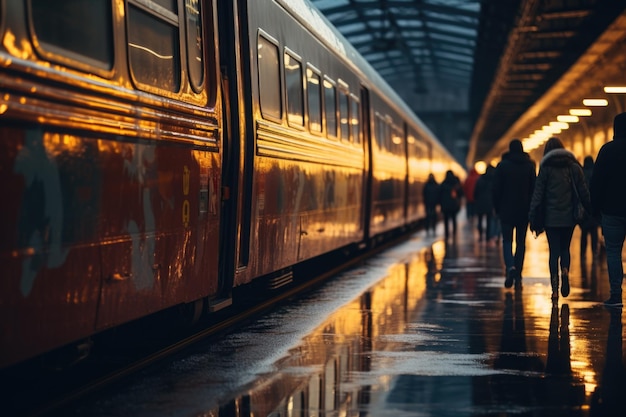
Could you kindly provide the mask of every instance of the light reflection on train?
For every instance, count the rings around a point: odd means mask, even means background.
[[[420,191],[430,171],[441,181],[449,169],[462,178],[465,171],[411,110],[336,30],[305,0],[170,1],[144,0],[43,1],[6,0],[0,14],[0,121],[0,176],[6,197],[0,219],[0,261],[4,269],[0,283],[0,370],[64,347],[63,357],[83,358],[104,331],[167,309],[179,310],[181,320],[191,322],[232,304],[236,288],[256,281],[273,289],[299,278],[297,267],[310,260],[342,262],[418,226],[425,215]]]

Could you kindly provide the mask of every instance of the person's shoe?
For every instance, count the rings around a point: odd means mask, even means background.
[[[517,275],[517,271],[516,271],[515,267],[511,267],[507,272],[506,274],[505,283],[505,288],[510,288],[512,287]]]
[[[561,293],[563,297],[567,297],[569,295],[570,291],[569,279],[568,274],[568,268],[564,268],[563,267],[561,276],[562,282],[561,289]]]
[[[622,307],[623,305],[622,301],[621,296],[611,295],[610,298],[604,301],[604,305],[607,307]]]

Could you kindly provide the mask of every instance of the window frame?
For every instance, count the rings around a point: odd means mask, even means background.
[[[361,106],[359,98],[354,94],[350,94],[349,98],[350,116],[350,121],[349,126],[351,143],[358,146],[362,145],[363,142],[361,114]],[[352,122],[355,118],[357,122],[356,125],[358,138],[355,141],[354,134],[354,126],[355,126]],[[356,115],[352,113],[356,110]],[[356,109],[355,108],[356,104]]]
[[[339,78],[337,91],[338,91],[337,97],[338,107],[339,120],[338,127],[338,137],[340,141],[347,143],[351,143],[351,131],[349,122],[350,120],[350,94],[349,87],[347,83],[340,79]],[[342,122],[343,118],[342,111],[342,98],[345,98],[346,110],[346,122],[344,125]],[[347,126],[347,134],[344,138],[343,126]]]
[[[325,117],[323,101],[324,99],[323,83],[324,79],[320,70],[315,67],[311,64],[307,62],[306,69],[306,104],[307,124],[309,131],[313,134],[321,136],[324,135],[324,115]],[[309,71],[315,76],[317,77],[318,83],[318,95],[317,95],[319,106],[319,130],[314,130],[311,120],[311,115],[310,96],[309,92],[310,82]]]
[[[283,65],[282,63],[281,48],[278,40],[273,37],[266,32],[261,30],[259,30],[257,34],[257,52],[259,45],[259,39],[263,38],[268,43],[275,47],[277,62],[277,83],[279,90],[277,95],[279,107],[279,113],[278,117],[272,114],[265,114],[263,111],[263,104],[260,71],[261,68],[259,64],[258,53],[256,62],[257,66],[257,87],[258,93],[259,113],[264,120],[272,121],[277,123],[281,123],[285,114],[285,104],[283,90],[284,91],[282,69]]]
[[[302,130],[306,129],[306,120],[305,115],[306,111],[305,104],[305,85],[304,87],[305,80],[304,67],[302,57],[297,54],[288,47],[284,47],[282,56],[283,62],[282,68],[283,72],[284,93],[285,105],[285,116],[288,126]],[[290,105],[289,92],[287,80],[287,69],[286,56],[298,63],[300,71],[299,83],[300,89],[300,106],[302,119],[301,123],[292,120],[292,115],[290,111]]]
[[[140,90],[171,98],[177,98],[184,94],[186,77],[183,76],[185,72],[182,67],[186,67],[186,36],[184,13],[175,14],[166,8],[151,0],[125,0],[125,14],[124,18],[125,22],[126,32],[125,44],[129,75],[132,82],[135,87]],[[178,90],[174,91],[139,81],[135,75],[131,60],[130,37],[130,7],[134,7],[139,10],[164,23],[174,26],[178,31],[177,43],[175,42],[171,45],[177,48],[178,56],[180,83]],[[185,41],[183,46],[182,33],[183,29],[185,32]]]
[[[32,0],[26,1],[27,26],[27,30],[30,36],[33,47],[38,56],[50,62],[55,63],[87,73],[92,74],[109,79],[113,78],[116,65],[115,52],[116,47],[115,18],[113,2],[109,2],[110,6],[110,13],[111,20],[109,23],[111,31],[110,36],[111,60],[108,66],[104,65],[99,61],[64,48],[58,45],[50,44],[41,40],[37,33],[33,16],[33,9]],[[4,2],[1,3],[3,14],[6,14]]]
[[[192,75],[191,65],[192,57],[190,44],[191,44],[190,40],[188,23],[189,9],[187,3],[192,0],[183,0],[184,10],[184,16],[183,16],[185,32],[184,39],[187,70],[187,79],[192,90],[197,94],[201,94],[206,88],[207,73],[206,40],[206,36],[205,19],[203,19],[203,15],[204,11],[203,6],[204,3],[199,0],[195,1],[198,5],[198,17],[200,24],[200,55],[202,59],[201,64],[201,79],[199,83],[196,83]]]
[[[323,116],[324,130],[327,138],[331,140],[339,140],[338,131],[338,125],[339,127],[338,118],[338,109],[337,96],[338,98],[337,89],[337,83],[332,79],[325,74],[323,82],[324,89],[323,100]],[[327,107],[327,98],[326,93],[327,89],[326,86],[328,84],[332,87],[328,90],[332,90],[334,94],[334,99],[333,103],[334,111],[334,132],[331,132],[328,128],[328,120],[327,116],[329,113]]]

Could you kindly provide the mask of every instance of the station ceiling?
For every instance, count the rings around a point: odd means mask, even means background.
[[[496,144],[505,140],[504,135],[586,52],[618,17],[626,11],[626,1],[616,0],[311,0],[415,111],[437,136],[444,134],[429,123],[429,119],[450,111],[462,112],[470,124],[470,134],[461,140],[465,141],[461,157],[451,149],[460,161],[470,165],[491,155]],[[449,147],[455,144],[443,143]]]

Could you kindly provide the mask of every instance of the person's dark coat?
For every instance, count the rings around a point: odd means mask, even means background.
[[[522,151],[512,152],[503,153],[502,159],[496,168],[493,184],[493,202],[496,212],[502,223],[511,224],[522,224],[528,221],[528,213],[530,206],[530,200],[534,189],[536,177],[535,168],[535,164],[530,158],[528,154]]]
[[[587,210],[591,210],[589,193],[582,168],[572,152],[562,148],[552,150],[545,154],[541,161],[529,212],[529,217],[534,219],[537,210],[543,199],[545,210],[545,227],[573,227],[575,223],[573,215],[573,193],[572,180],[575,185],[583,205]]]
[[[461,199],[463,195],[462,186],[459,179],[450,171],[448,171],[444,180],[439,186],[439,201],[442,213],[455,214],[460,210],[461,203]]]
[[[596,158],[595,164],[590,186],[591,200],[594,216],[598,216],[602,214],[626,218],[626,189],[624,185],[626,181],[626,114],[624,114],[624,120],[620,120],[618,115],[615,121],[614,137],[613,140],[603,145],[600,150]]]
[[[474,191],[475,203],[475,212],[480,215],[485,214],[491,214],[493,211],[493,181],[495,173],[495,168],[489,165],[486,171],[478,180]]]
[[[424,185],[422,193],[423,193],[423,201],[426,208],[432,209],[436,207],[439,202],[439,185],[433,177],[430,177]]]

